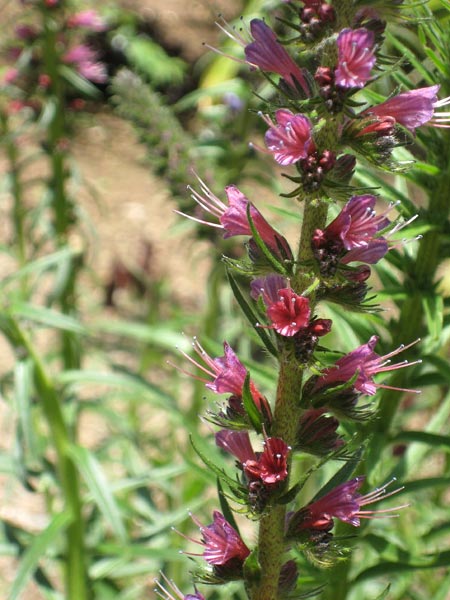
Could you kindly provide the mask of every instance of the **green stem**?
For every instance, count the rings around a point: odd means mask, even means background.
[[[88,600],[89,596],[87,588],[84,543],[84,530],[78,472],[69,454],[71,440],[61,407],[59,395],[45,369],[37,352],[26,334],[19,326],[14,319],[9,319],[9,325],[12,332],[11,337],[15,347],[24,349],[33,361],[35,385],[42,403],[43,410],[51,432],[52,438],[56,452],[59,475],[66,506],[72,516],[72,520],[67,529],[67,558],[64,564],[65,568],[66,591],[65,598],[69,600]]]
[[[259,532],[258,553],[258,558],[261,570],[261,578],[257,585],[250,590],[251,600],[278,600],[278,583],[285,550],[284,529],[285,531],[286,506],[274,506],[261,520]],[[283,439],[288,445],[293,446],[295,441],[298,422],[302,412],[301,393],[303,370],[292,351],[290,340],[281,341],[280,365],[272,435]],[[309,274],[311,262],[313,258],[310,245],[312,232],[316,229],[325,227],[327,212],[327,205],[316,200],[307,200],[305,206],[302,229],[297,259],[297,269],[291,284],[296,293],[301,294],[309,285],[311,278]],[[286,486],[290,485],[288,480]]]
[[[81,501],[77,470],[68,453],[69,445],[77,431],[70,431],[65,422],[59,397],[48,378],[37,356],[33,355],[36,365],[35,370],[36,384],[41,393],[44,411],[52,431],[58,459],[62,490],[66,504],[72,512],[74,519],[67,531],[66,588],[65,597],[69,600],[87,600],[89,596],[85,559],[84,536],[84,525],[81,512]],[[65,119],[65,106],[64,83],[60,71],[61,59],[58,40],[59,26],[51,11],[42,8],[43,28],[43,52],[44,66],[50,81],[47,101],[53,109],[52,116],[47,129],[47,146],[50,165],[50,175],[48,187],[51,197],[57,248],[67,245],[72,221],[72,205],[66,191],[66,151],[65,146],[67,135]],[[75,287],[78,262],[72,262],[58,298],[62,313],[70,315],[76,311]],[[80,367],[80,356],[79,337],[71,331],[61,331],[61,339],[63,363],[65,369],[76,369]],[[32,347],[26,347],[31,353]]]
[[[44,32],[43,51],[45,70],[50,79],[48,102],[53,105],[53,116],[49,124],[47,143],[51,174],[48,187],[51,195],[57,246],[61,247],[67,244],[69,232],[72,220],[72,205],[67,195],[66,188],[66,178],[65,143],[66,139],[65,104],[63,79],[60,74],[61,59],[58,50],[58,27],[50,12],[43,10],[43,28]],[[61,335],[63,360],[65,368],[80,368],[80,353],[77,337],[71,332],[63,331]],[[74,313],[75,299],[76,264],[72,263],[64,285],[59,297],[62,313],[67,314]]]

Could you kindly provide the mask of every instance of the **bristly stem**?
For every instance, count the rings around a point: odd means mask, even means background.
[[[66,190],[67,166],[65,158],[66,152],[65,145],[67,138],[65,115],[64,82],[60,72],[61,58],[58,49],[58,31],[56,22],[49,11],[43,9],[43,26],[44,34],[43,51],[45,68],[50,80],[49,94],[47,101],[52,104],[53,114],[48,127],[47,147],[50,164],[50,177],[48,187],[51,195],[55,234],[57,246],[67,245],[69,232],[73,219],[73,207]],[[72,262],[68,273],[59,295],[61,309],[64,314],[72,314],[75,309],[75,297],[76,263]],[[80,356],[77,337],[71,332],[63,331],[61,335],[63,359],[65,368],[80,368]]]
[[[278,600],[278,585],[285,547],[285,528],[286,506],[274,506],[270,512],[261,519],[259,532],[258,553],[259,562],[261,569],[261,578],[258,585],[251,590],[251,600]],[[289,342],[282,343],[279,360],[280,366],[272,434],[276,437],[280,437],[290,446],[294,446],[298,422],[302,412],[301,392],[303,369],[292,352]],[[309,274],[313,257],[310,242],[312,234],[316,228],[324,228],[327,215],[327,204],[314,199],[305,201],[304,215],[297,259],[297,268],[291,284],[296,293],[302,294],[311,282]]]
[[[78,472],[68,452],[69,446],[76,434],[76,426],[71,427],[66,423],[59,396],[46,374],[38,356],[33,351],[28,341],[24,337],[24,344],[34,360],[36,385],[41,397],[44,413],[49,423],[57,453],[62,492],[73,519],[66,530],[65,597],[69,600],[87,600],[90,596],[88,591],[84,539],[84,526]],[[66,190],[67,169],[65,144],[68,136],[65,115],[65,98],[64,83],[60,69],[62,62],[58,41],[58,25],[51,11],[42,7],[43,41],[43,56],[45,69],[50,81],[47,100],[52,106],[52,116],[47,129],[47,149],[50,166],[50,174],[48,186],[51,196],[51,204],[53,212],[56,247],[67,246],[73,219],[73,211],[71,202]],[[64,283],[61,287],[58,298],[61,311],[68,316],[76,311],[76,298],[75,291],[78,262],[74,261],[70,266]],[[62,330],[61,337],[63,363],[64,369],[76,369],[80,367],[79,339],[76,333]]]

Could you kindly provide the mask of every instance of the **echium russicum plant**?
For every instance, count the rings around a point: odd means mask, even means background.
[[[377,351],[378,335],[369,335],[366,342],[346,354],[327,346],[327,337],[333,330],[332,320],[324,317],[326,303],[340,304],[346,311],[371,312],[380,310],[368,297],[371,268],[393,248],[403,251],[395,234],[412,220],[394,218],[396,206],[388,205],[373,190],[354,186],[352,177],[358,160],[389,172],[406,168],[396,160],[396,149],[412,141],[417,128],[424,126],[446,126],[448,114],[439,111],[450,99],[439,98],[439,84],[406,91],[395,89],[386,101],[370,105],[363,89],[392,70],[392,59],[381,52],[387,18],[402,11],[402,3],[305,0],[284,3],[284,40],[264,21],[256,18],[239,32],[221,21],[220,28],[244,48],[243,62],[262,73],[273,86],[273,95],[261,105],[260,115],[267,126],[263,145],[253,144],[255,150],[266,153],[283,168],[293,187],[286,195],[302,211],[301,230],[296,248],[264,218],[253,199],[231,184],[218,196],[200,179],[190,189],[202,212],[185,216],[222,230],[224,237],[247,236],[247,258],[239,261],[225,258],[233,293],[266,351],[276,359],[278,374],[277,392],[267,399],[228,342],[224,342],[224,356],[211,357],[197,339],[192,343],[197,357],[184,356],[192,365],[184,372],[202,381],[210,391],[228,396],[226,402],[204,416],[216,429],[215,445],[235,459],[236,477],[231,476],[199,451],[203,461],[218,475],[221,510],[215,510],[208,524],[192,516],[200,534],[187,539],[199,545],[205,565],[194,572],[195,583],[223,584],[240,579],[250,600],[275,600],[320,594],[326,585],[326,576],[312,589],[300,583],[299,554],[316,567],[332,567],[347,557],[346,541],[337,533],[338,521],[359,528],[363,519],[395,517],[406,506],[399,501],[387,508],[372,507],[374,503],[398,493],[402,489],[381,481],[378,488],[367,487],[362,458],[368,423],[377,418],[374,398],[379,387],[414,394],[419,390],[390,385],[383,375],[419,363],[396,358],[416,342],[411,340],[384,354]],[[311,494],[311,474],[333,460],[345,463],[322,488]],[[204,599],[197,588],[185,596],[171,580],[158,582],[158,594],[165,599]],[[259,532],[253,539],[241,535],[232,512],[248,515]],[[317,458],[308,463],[295,460],[304,453]],[[302,473],[296,465],[314,465]]]

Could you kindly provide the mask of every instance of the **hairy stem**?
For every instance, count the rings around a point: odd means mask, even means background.
[[[251,590],[251,600],[278,600],[278,584],[285,548],[284,532],[285,528],[286,506],[275,506],[261,520],[259,534],[258,556],[261,569],[261,578],[258,585]],[[272,435],[281,438],[290,446],[294,446],[298,422],[302,412],[301,397],[301,390],[303,371],[292,351],[289,341],[282,343],[280,355],[280,365]],[[310,243],[312,232],[317,228],[324,228],[327,214],[327,205],[316,200],[308,200],[306,202],[297,260],[297,269],[291,284],[296,293],[300,294],[305,291],[311,280],[309,273],[312,259],[312,253]]]

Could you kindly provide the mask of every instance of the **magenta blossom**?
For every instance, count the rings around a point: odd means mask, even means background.
[[[338,51],[338,66],[335,71],[335,81],[336,85],[342,88],[362,88],[369,79],[371,71],[376,61],[374,53],[374,46],[375,38],[373,32],[364,28],[353,30],[348,28],[341,31],[337,39]]]
[[[435,109],[444,106],[450,102],[450,97],[439,101],[437,96],[440,86],[436,85],[427,87],[421,88],[401,93],[376,106],[370,108],[364,111],[363,114],[373,115],[381,119],[389,117],[394,119],[398,123],[413,132],[416,128],[426,124],[437,126],[445,126],[449,121],[450,113],[435,113]]]
[[[314,233],[312,240],[312,245],[316,258],[322,263],[347,264],[356,261],[374,264],[380,260],[387,252],[389,248],[387,240],[378,233],[390,224],[384,213],[377,215],[374,209],[376,197],[372,195],[352,196],[337,217],[323,230],[317,229]]]
[[[378,234],[379,231],[387,227],[391,223],[383,214],[377,215],[374,210],[376,202],[376,197],[372,195],[368,195],[353,196],[343,208],[339,214],[324,230],[325,237],[341,241],[343,248],[348,251],[360,247],[366,247],[371,239]]]
[[[259,211],[235,185],[230,185],[225,188],[228,201],[228,205],[221,201],[206,185],[199,177],[201,194],[189,186],[193,200],[204,210],[218,219],[219,224],[188,215],[179,211],[174,211],[190,219],[209,226],[218,228],[223,230],[224,239],[240,235],[252,236],[252,231],[249,222],[247,212],[249,205],[251,219],[256,230],[263,241],[275,254],[283,254],[282,258],[292,257],[292,252],[287,241],[270,225]]]
[[[359,393],[371,396],[375,394],[378,388],[384,388],[410,392],[419,393],[417,390],[412,390],[394,387],[377,383],[373,379],[376,374],[392,371],[414,365],[420,363],[420,360],[412,362],[405,361],[394,364],[390,364],[390,359],[415,344],[415,341],[406,346],[402,345],[394,351],[383,356],[380,356],[373,351],[379,339],[378,336],[372,336],[367,343],[362,345],[336,361],[334,365],[325,369],[316,381],[313,389],[313,393],[328,387],[333,387],[338,386],[350,380],[356,375],[356,379],[353,385],[354,390]]]
[[[227,571],[232,572],[241,571],[244,562],[250,553],[250,551],[244,543],[235,529],[230,525],[219,511],[214,511],[213,516],[213,523],[207,526],[203,526],[201,522],[195,517],[190,515],[194,522],[199,528],[203,540],[199,541],[191,538],[187,538],[204,547],[202,556],[210,565],[222,567],[221,572],[224,573]]]
[[[288,474],[287,467],[287,457],[290,449],[282,439],[270,437],[265,439],[264,444],[264,449],[262,453],[255,453],[252,447],[249,436],[248,431],[238,431],[222,430],[216,433],[216,444],[220,447],[236,457],[241,464],[244,472],[250,482],[260,481],[266,486],[271,486],[285,480]]]
[[[291,86],[295,88],[297,83],[301,86],[307,95],[310,94],[302,71],[299,67],[293,60],[284,47],[278,42],[275,34],[271,28],[262,20],[258,19],[253,19],[250,23],[250,30],[254,41],[245,46],[245,50],[246,62],[265,71],[274,72],[278,74]]]
[[[104,32],[107,28],[106,22],[104,20],[95,10],[89,9],[81,11],[70,16],[67,23],[69,27],[74,28],[78,27],[87,29],[91,31],[98,32]]]
[[[243,389],[247,373],[246,369],[228,343],[224,341],[224,356],[212,359],[194,337],[193,346],[194,350],[205,364],[204,366],[188,355],[184,352],[181,353],[187,360],[206,374],[209,378],[204,378],[192,374],[180,369],[184,373],[204,383],[207,388],[218,394],[223,394],[227,393],[240,400],[242,399]],[[267,415],[271,415],[270,406],[265,397],[261,394],[252,380],[250,380],[250,390],[253,400],[260,411]]]
[[[97,53],[86,45],[80,44],[67,51],[63,58],[66,63],[73,64],[80,75],[89,80],[95,83],[105,83],[108,79],[106,67],[102,62],[97,61]]]
[[[302,329],[306,328],[309,323],[311,315],[311,311],[308,298],[303,296],[298,295],[289,287],[278,291],[278,300],[267,307],[267,314],[272,322],[271,328],[282,336],[291,337],[295,335]]]
[[[296,88],[296,82],[300,85],[306,94],[309,95],[309,89],[304,76],[302,70],[293,60],[285,48],[278,42],[275,34],[271,28],[261,19],[253,19],[250,23],[250,41],[244,37],[233,27],[232,27],[222,18],[224,25],[217,23],[218,27],[230,38],[237,43],[244,49],[245,57],[244,62],[233,56],[224,55],[237,62],[242,62],[249,65],[253,68],[259,68],[264,71],[273,72],[279,74],[291,87]],[[224,54],[212,46],[206,45],[210,49],[220,54]]]
[[[397,493],[399,489],[386,494],[385,491],[389,483],[365,495],[360,495],[358,491],[365,479],[362,475],[338,486],[319,499],[309,504],[292,515],[288,525],[288,536],[293,537],[301,531],[310,530],[329,531],[333,526],[333,517],[356,527],[360,525],[360,519],[380,516],[397,516],[392,514],[385,515],[404,507],[400,506],[380,511],[362,509],[367,505]]]
[[[314,151],[315,147],[312,137],[312,125],[308,118],[302,114],[295,114],[286,109],[281,109],[276,111],[275,115],[276,119],[276,125],[267,115],[264,119],[270,128],[265,135],[265,144],[269,152],[272,153],[276,161],[283,166],[287,166],[307,157],[309,153]]]
[[[154,590],[157,595],[164,600],[205,600],[204,596],[199,592],[195,588],[195,593],[193,594],[184,595],[181,591],[172,580],[169,580],[162,572],[160,577],[162,577],[167,588],[163,584],[156,580],[155,582],[158,588]]]

